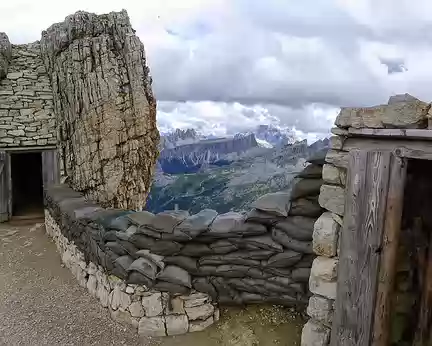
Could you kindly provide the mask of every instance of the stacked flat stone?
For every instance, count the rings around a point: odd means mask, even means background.
[[[167,211],[155,215],[145,211],[137,212],[103,208],[86,200],[78,193],[64,186],[51,187],[46,196],[47,208],[67,239],[71,240],[84,254],[85,260],[101,266],[110,274],[117,276],[128,284],[144,285],[158,291],[174,294],[188,294],[194,290],[209,294],[214,301],[226,304],[239,304],[267,302],[300,307],[305,306],[309,296],[307,287],[312,263],[314,259],[312,239],[314,222],[322,212],[317,199],[321,184],[322,156],[305,168],[300,174],[290,193],[282,192],[265,195],[253,203],[253,209],[247,213],[230,212],[218,215],[216,211],[207,209],[191,216],[185,211]]]
[[[101,305],[109,310],[112,319],[122,324],[129,325],[136,329],[141,336],[156,336],[177,335],[189,332],[201,331],[211,325],[219,319],[219,311],[208,294],[192,291],[188,295],[166,293],[151,289],[143,285],[129,284],[114,275],[108,275],[103,267],[92,262],[86,262],[84,255],[75,244],[64,236],[55,220],[51,216],[46,210],[45,224],[48,235],[53,238],[65,266],[70,269],[80,285],[88,290],[91,295],[98,299]]]
[[[398,129],[424,129],[430,127],[430,104],[419,100],[408,94],[403,94],[390,97],[388,104],[363,108],[342,108],[335,122],[337,127],[332,129],[333,136],[330,141],[330,149],[326,156],[322,174],[323,183],[319,197],[319,203],[326,210],[315,223],[313,237],[313,250],[318,257],[313,262],[310,278],[309,288],[313,295],[309,301],[307,312],[311,318],[303,328],[301,346],[329,346],[334,307],[334,303],[337,297],[337,275],[339,235],[343,221],[345,202],[345,188],[346,184],[349,152],[356,149],[372,150],[376,147],[373,139],[356,137],[350,130],[366,128],[377,129],[387,128]],[[394,142],[390,141],[389,150],[394,149]]]
[[[38,146],[55,145],[57,141],[55,125],[55,116],[53,110],[53,97],[49,78],[40,55],[40,46],[39,42],[23,45],[8,45],[7,35],[0,33],[0,147],[29,146]]]

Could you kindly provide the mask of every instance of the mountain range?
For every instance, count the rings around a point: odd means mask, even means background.
[[[252,201],[265,193],[288,190],[296,174],[304,168],[307,158],[313,154],[328,147],[328,139],[320,140],[310,145],[304,140],[297,140],[293,134],[268,125],[261,125],[254,131],[227,137],[204,136],[192,129],[182,130],[178,129],[168,134],[161,134],[160,154],[151,191],[147,200],[146,209],[154,213],[177,208],[194,213],[206,208],[214,209],[220,213],[245,210]]]

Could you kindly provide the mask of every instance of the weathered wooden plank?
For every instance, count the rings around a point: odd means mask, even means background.
[[[340,261],[338,267],[338,281],[335,317],[332,328],[331,346],[369,346],[371,341],[374,317],[379,264],[387,191],[389,178],[390,152],[379,152],[353,151],[350,155],[349,170],[345,208],[344,224],[341,236],[341,248]]]
[[[9,155],[4,151],[0,151],[0,191],[0,222],[4,222],[8,220],[10,216],[10,201],[8,172],[8,159]]]
[[[59,183],[60,179],[60,174],[59,163],[58,159],[57,150],[47,150],[42,152],[42,166],[43,182],[45,188],[49,185]]]
[[[369,137],[377,137],[393,139],[396,138],[413,139],[417,140],[421,139],[428,140],[432,140],[432,131],[429,129],[387,129],[357,128],[348,128],[348,135],[352,136]]]
[[[396,272],[396,264],[400,235],[403,207],[404,191],[407,168],[407,159],[391,156],[390,177],[389,181],[385,217],[382,246],[382,251],[378,283],[377,297],[375,309],[374,326],[374,330],[372,342],[372,346],[385,346],[389,345],[390,330],[391,324],[390,318],[391,314],[392,294],[394,289]]]
[[[412,149],[404,147],[396,147],[393,152],[395,156],[409,158],[413,159],[428,160],[432,160],[432,152],[428,152],[423,150]]]
[[[399,139],[395,139],[389,140],[389,139],[367,138],[347,138],[343,144],[343,151],[361,150],[365,150],[369,151],[373,150],[384,151],[394,151],[396,148],[405,149],[408,151],[416,151],[419,153],[424,153],[425,155],[428,153],[432,153],[432,141],[415,141]]]

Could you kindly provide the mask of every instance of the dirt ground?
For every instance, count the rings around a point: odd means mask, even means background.
[[[69,270],[61,265],[60,258],[54,245],[45,233],[43,223],[14,226],[0,223],[0,345],[11,346],[93,345],[192,346],[268,346],[272,345],[289,346],[300,345],[301,328],[304,322],[300,316],[292,311],[271,306],[251,306],[247,308],[222,308],[221,320],[215,325],[202,332],[173,337],[159,338],[139,338],[135,332],[114,322],[109,318],[108,311],[100,306],[98,302],[76,283]]]

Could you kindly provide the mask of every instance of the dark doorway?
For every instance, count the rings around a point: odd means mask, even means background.
[[[424,346],[432,345],[432,285],[432,198],[432,182],[429,175],[432,170],[432,161],[410,159],[408,163],[407,176],[404,197],[404,202],[396,274],[396,285],[393,300],[391,346],[407,345]]]
[[[42,168],[42,157],[41,152],[32,152],[24,153],[11,153],[11,168],[12,190],[12,215],[17,216],[38,215],[43,214],[43,191]]]

